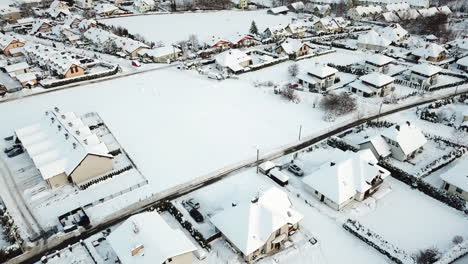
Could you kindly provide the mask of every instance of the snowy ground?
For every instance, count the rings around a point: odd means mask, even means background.
[[[196,34],[201,41],[211,39],[213,36],[218,37],[226,37],[235,36],[238,34],[248,34],[252,20],[254,19],[260,32],[262,32],[266,27],[281,24],[285,26],[291,21],[292,15],[280,16],[267,15],[266,10],[252,11],[228,10],[230,11],[208,12],[201,12],[177,14],[159,15],[118,18],[100,20],[100,22],[117,26],[123,26],[133,33],[137,33],[144,36],[151,41],[157,42],[161,41],[167,45],[183,40],[187,40],[190,34]],[[155,25],[153,26],[140,26],[142,25]]]

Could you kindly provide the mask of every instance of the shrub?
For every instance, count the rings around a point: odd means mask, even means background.
[[[280,92],[281,95],[286,99],[293,102],[298,103],[300,100],[296,93],[295,94],[295,90],[288,85],[285,85],[281,91]]]
[[[416,263],[421,264],[431,264],[435,262],[439,259],[440,259],[441,254],[439,250],[436,248],[427,248],[429,249],[421,250],[419,251],[416,256]]]
[[[350,112],[354,111],[357,107],[356,99],[348,94],[344,93],[338,94],[330,93],[322,98],[320,102],[320,108],[324,110],[325,112],[336,116],[340,116]]]
[[[452,240],[453,244],[457,245],[462,243],[464,240],[462,236],[456,235],[458,236],[455,236]]]

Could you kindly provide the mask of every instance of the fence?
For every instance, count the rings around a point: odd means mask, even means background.
[[[54,81],[48,80],[44,80],[40,81],[40,83],[44,88],[49,89],[47,88],[52,88],[64,85],[77,82],[90,80],[109,76],[117,74],[119,71],[119,66],[115,65],[112,65],[112,69],[92,74],[89,74],[72,78],[62,79]],[[104,64],[107,65],[109,64]]]
[[[148,184],[148,180],[146,180],[142,182],[135,185],[131,186],[128,188],[112,194],[102,198],[96,201],[86,205],[82,208],[86,209],[97,205],[105,202],[114,198],[122,195],[126,193],[128,193],[132,191]]]
[[[407,80],[399,79],[395,79],[394,83],[395,82],[397,84],[405,86],[416,89],[422,89],[422,85],[418,83],[409,81]]]

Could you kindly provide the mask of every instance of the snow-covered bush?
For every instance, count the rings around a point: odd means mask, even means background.
[[[356,99],[348,94],[346,93],[337,94],[333,93],[329,93],[321,99],[319,104],[321,109],[323,109],[326,113],[330,113],[336,116],[340,116],[354,111],[357,107]]]
[[[436,261],[440,259],[441,255],[440,251],[436,248],[429,248],[427,249],[421,250],[416,254],[415,258],[417,263],[420,264],[432,264],[436,262]]]
[[[327,140],[327,144],[332,147],[337,148],[344,151],[348,151],[349,150],[355,152],[359,151],[359,149],[354,146],[351,145],[341,139],[337,137],[331,137]]]
[[[300,102],[300,98],[297,95],[294,89],[289,86],[290,85],[285,85],[279,92],[282,97],[286,99],[295,103],[299,103]]]
[[[462,236],[456,235],[458,236],[455,236],[452,240],[453,244],[457,245],[462,243],[464,240]]]

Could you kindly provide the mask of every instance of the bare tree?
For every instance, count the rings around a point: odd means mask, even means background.
[[[320,102],[320,108],[326,112],[326,114],[331,114],[337,116],[344,115],[344,114],[352,112],[357,109],[357,104],[355,98],[350,96],[349,94],[345,93],[338,94],[330,93],[322,98]]]
[[[196,51],[200,50],[199,49],[199,42],[198,38],[195,34],[191,34],[189,37],[189,41],[191,45],[193,50]]]
[[[421,250],[420,250],[416,256],[416,259],[415,259],[418,264],[431,264],[435,262],[439,259],[441,254],[439,250],[436,248],[427,248],[429,249]]]
[[[33,16],[34,14],[34,12],[31,6],[25,3],[21,3],[19,7],[20,11],[22,16],[25,17]]]
[[[453,244],[457,245],[462,243],[464,240],[462,236],[457,235],[457,236],[454,237],[452,241],[453,243]]]
[[[291,77],[295,77],[297,76],[299,72],[299,68],[298,64],[295,63],[295,64],[290,65],[288,68],[288,72]]]
[[[288,100],[293,102],[298,103],[300,100],[296,93],[294,89],[289,86],[291,85],[285,85],[281,91],[280,92],[281,95]]]

